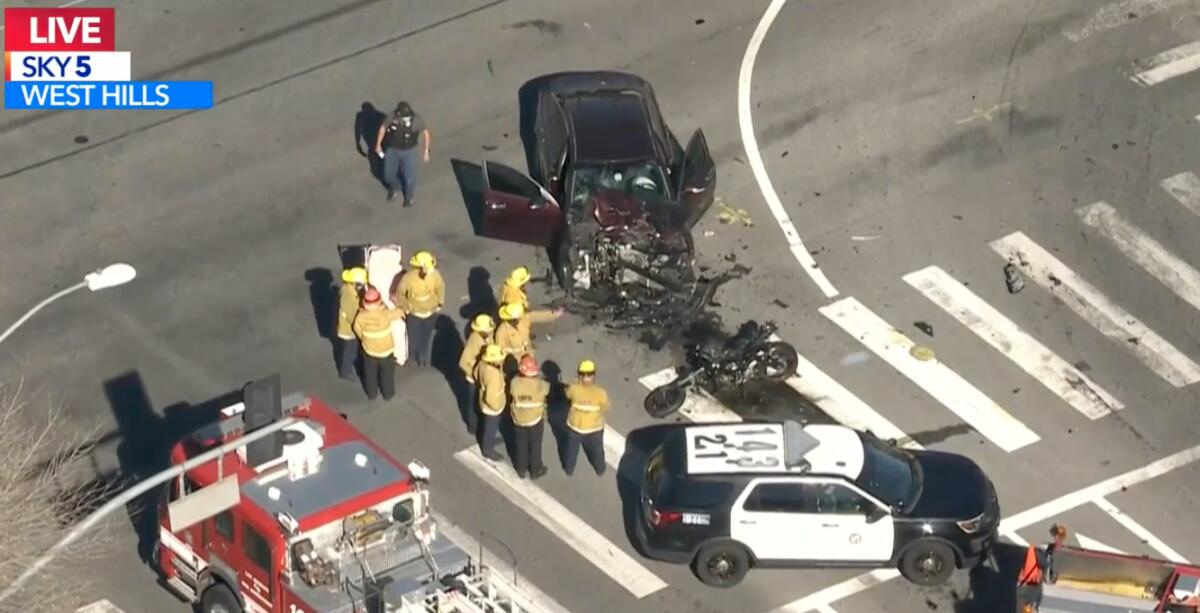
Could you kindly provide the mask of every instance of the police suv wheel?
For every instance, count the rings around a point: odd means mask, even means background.
[[[693,561],[693,569],[698,578],[706,585],[725,588],[735,586],[743,580],[750,567],[750,557],[745,548],[735,543],[719,543],[702,547]]]
[[[956,565],[954,552],[947,544],[934,540],[918,541],[905,550],[899,562],[899,570],[904,577],[913,583],[924,586],[932,586],[939,585],[947,581],[953,573]]]
[[[202,596],[198,610],[201,613],[242,613],[243,609],[232,591],[224,583],[215,583],[206,590]]]

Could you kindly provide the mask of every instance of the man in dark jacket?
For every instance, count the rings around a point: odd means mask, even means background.
[[[430,159],[431,136],[421,116],[416,114],[407,102],[400,101],[388,122],[381,125],[376,136],[374,152],[384,160],[383,178],[388,187],[388,200],[393,200],[398,192],[403,192],[405,208],[414,205],[417,169],[418,165],[418,145],[423,139],[423,160],[427,163]]]

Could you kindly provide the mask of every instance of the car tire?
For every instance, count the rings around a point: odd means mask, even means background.
[[[899,561],[898,569],[903,576],[912,583],[923,586],[935,586],[945,583],[953,573],[956,567],[956,557],[952,548],[946,543],[935,540],[923,540],[911,545],[904,550]]]
[[[731,542],[723,542],[702,546],[694,558],[692,566],[694,572],[701,582],[712,587],[728,588],[738,585],[745,577],[750,567],[750,556],[746,548],[737,543]]]
[[[236,596],[228,586],[218,581],[212,585],[204,592],[197,610],[200,613],[243,613],[243,609]]]

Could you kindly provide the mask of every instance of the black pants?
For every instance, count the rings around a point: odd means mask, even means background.
[[[394,376],[396,364],[394,356],[390,354],[385,357],[375,357],[363,353],[364,384],[368,398],[374,401],[381,391],[384,399],[389,401],[395,394]]]
[[[569,475],[573,474],[581,445],[597,475],[603,475],[606,469],[602,430],[593,433],[581,434],[569,428],[564,460],[564,471]]]
[[[356,376],[355,367],[355,363],[359,350],[359,342],[357,338],[344,339],[339,337],[339,375],[343,378],[353,380]]]
[[[514,426],[514,467],[518,475],[524,477],[527,473],[540,471],[544,466],[542,458],[542,445],[545,419],[532,426]]]
[[[413,315],[406,317],[409,349],[409,357],[416,365],[421,366],[429,365],[432,339],[436,320],[436,314],[423,318]]]
[[[464,376],[460,381],[459,405],[468,430],[472,434],[476,434],[479,423],[478,390],[476,383],[468,381]]]
[[[498,455],[495,448],[498,437],[501,415],[489,415],[483,414],[483,430],[480,443],[481,450],[481,454],[489,459],[493,459]]]

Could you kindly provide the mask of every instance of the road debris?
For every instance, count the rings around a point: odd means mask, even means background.
[[[866,242],[876,240],[880,238],[880,235],[855,235],[850,237],[852,241],[862,242]]]
[[[703,232],[703,236],[706,237],[712,237],[716,235],[716,232],[711,230],[707,230]]]
[[[1010,294],[1018,293],[1024,289],[1024,281],[1022,276],[1016,265],[1011,261],[1004,267],[1005,281],[1008,290]]]
[[[920,361],[932,361],[935,357],[935,353],[931,348],[924,346],[914,345],[909,352],[912,357]]]
[[[930,337],[934,337],[933,326],[923,321],[916,321],[913,325],[919,330]]]
[[[717,218],[720,223],[728,225],[737,222],[747,227],[753,227],[753,222],[748,212],[744,209],[731,207],[718,197],[714,203],[718,206],[719,212]]]

